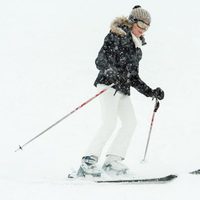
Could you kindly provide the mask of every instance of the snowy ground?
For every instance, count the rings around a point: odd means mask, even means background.
[[[189,4],[180,0],[163,2],[153,1],[136,1],[104,0],[98,1],[90,0],[80,1],[48,0],[22,1],[9,0],[0,2],[0,22],[1,26],[0,37],[0,89],[1,93],[0,104],[1,135],[0,146],[0,198],[4,200],[35,200],[46,199],[51,200],[74,199],[111,199],[124,200],[128,199],[151,200],[199,199],[200,176],[188,175],[189,171],[200,168],[200,152],[199,143],[200,139],[199,110],[200,95],[199,62],[200,29],[198,25],[200,3],[196,0],[192,0]],[[92,139],[100,121],[99,115],[100,111],[97,99],[92,102],[26,147],[23,152],[13,152],[18,148],[18,144],[22,145],[27,141],[95,94],[96,90],[92,85],[97,73],[94,62],[98,52],[109,29],[110,22],[117,16],[128,15],[134,4],[140,4],[151,12],[153,20],[152,26],[146,34],[148,45],[144,47],[140,72],[143,79],[153,88],[159,86],[165,90],[166,96],[156,116],[146,163],[141,163],[145,146],[154,102],[132,90],[132,98],[138,121],[138,126],[128,153],[126,162],[137,176],[151,177],[175,173],[179,175],[179,179],[164,185],[120,185],[74,184],[65,181],[67,172],[72,168],[78,167],[82,155]]]

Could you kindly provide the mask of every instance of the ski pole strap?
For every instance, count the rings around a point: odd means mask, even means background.
[[[154,110],[154,112],[158,112],[157,111],[160,105],[160,103],[157,98],[156,98]]]

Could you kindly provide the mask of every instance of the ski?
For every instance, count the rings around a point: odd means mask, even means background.
[[[95,177],[94,179],[90,177],[89,179],[85,177],[77,177],[71,174],[68,175],[68,180],[80,180],[84,182],[84,179],[87,183],[87,181],[91,181],[95,183],[115,183],[135,184],[157,184],[166,183],[171,181],[178,177],[177,175],[171,174],[163,177],[149,178],[138,178],[120,179],[102,179],[102,177]]]
[[[154,178],[150,178],[134,179],[135,178],[131,179],[113,180],[98,180],[94,182],[99,183],[127,183],[134,184],[139,183],[137,184],[144,183],[144,184],[147,183],[158,184],[162,183],[166,183],[173,180],[173,179],[177,178],[177,175],[171,174],[172,175],[168,175],[163,177]]]
[[[200,173],[200,169],[196,170],[189,173],[192,174],[199,175]]]

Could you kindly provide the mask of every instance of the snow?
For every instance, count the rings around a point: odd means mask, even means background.
[[[71,199],[108,199],[125,200],[130,199],[151,200],[199,199],[199,192],[200,176],[188,175],[189,171],[200,168],[200,154],[199,141],[200,137],[199,114],[200,87],[199,72],[199,59],[200,29],[198,25],[200,1],[193,0],[189,3],[181,1],[130,1],[103,0],[99,1],[85,0],[66,1],[62,0],[53,0],[17,1],[1,1],[0,6],[1,29],[0,34],[0,89],[1,93],[0,104],[1,137],[0,144],[0,196],[2,200]],[[127,156],[126,162],[137,176],[145,177],[158,176],[174,173],[178,174],[179,178],[170,183],[162,185],[140,185],[78,184],[70,183],[65,180],[68,172],[73,168],[77,168],[80,163],[80,159],[93,137],[100,121],[100,110],[97,98],[96,99],[33,142],[26,146],[23,151],[14,152],[18,147],[70,112],[85,101],[96,94],[96,90],[93,84],[97,74],[94,61],[108,31],[110,23],[116,16],[128,15],[134,4],[140,4],[152,13],[152,25],[146,35],[148,45],[143,48],[143,57],[140,70],[142,79],[153,88],[159,86],[164,89],[166,95],[156,115],[146,162],[141,163],[144,153],[154,102],[132,89],[132,99],[138,121],[138,125]]]

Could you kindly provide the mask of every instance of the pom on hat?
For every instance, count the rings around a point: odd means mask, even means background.
[[[150,25],[151,21],[151,17],[149,12],[141,7],[140,5],[135,5],[137,6],[134,6],[130,14],[128,20],[129,18],[129,21],[133,23],[137,21],[137,20],[142,21],[148,25]]]

